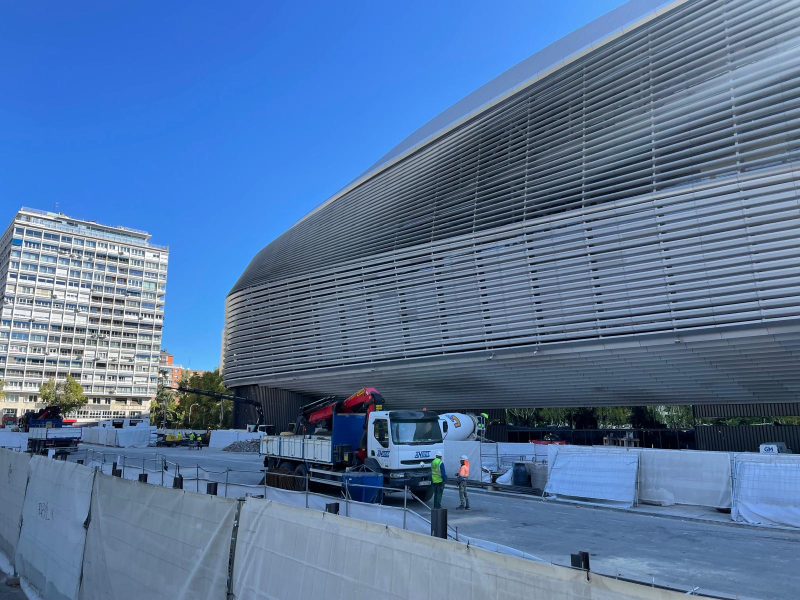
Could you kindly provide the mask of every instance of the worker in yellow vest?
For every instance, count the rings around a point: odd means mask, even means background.
[[[445,468],[442,459],[442,451],[436,451],[435,458],[431,464],[431,476],[434,493],[434,509],[441,509],[441,501],[445,483],[447,479]]]
[[[460,458],[461,465],[457,475],[459,495],[460,504],[458,508],[460,510],[470,510],[469,501],[467,493],[467,480],[469,476],[469,464],[467,455],[462,455]]]

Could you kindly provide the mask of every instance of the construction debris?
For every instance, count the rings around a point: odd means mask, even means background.
[[[252,452],[254,453],[259,451],[260,440],[257,438],[247,440],[234,442],[223,448],[223,451],[236,452]]]

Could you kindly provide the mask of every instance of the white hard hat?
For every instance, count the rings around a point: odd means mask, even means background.
[[[442,451],[436,451],[435,456],[440,457],[444,456],[443,455]]]
[[[466,455],[462,455],[460,458],[460,459],[465,461],[469,459],[468,458]]]

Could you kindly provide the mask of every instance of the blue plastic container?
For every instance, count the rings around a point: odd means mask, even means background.
[[[345,473],[342,478],[343,492],[346,483],[347,490],[352,500],[368,503],[378,503],[382,502],[383,494],[383,476],[381,473],[375,473],[367,471],[357,472]]]
[[[512,478],[512,485],[519,487],[530,487],[530,479],[525,464],[521,462],[516,462],[513,467]]]

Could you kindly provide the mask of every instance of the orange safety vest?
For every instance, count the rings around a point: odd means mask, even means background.
[[[463,465],[459,468],[458,475],[466,478],[467,477],[469,476],[469,462],[465,461]]]

